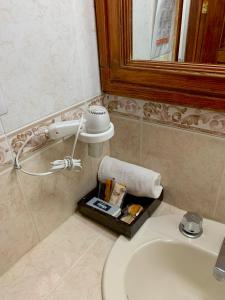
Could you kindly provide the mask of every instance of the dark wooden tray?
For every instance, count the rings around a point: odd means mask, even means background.
[[[90,199],[94,197],[98,197],[98,187],[97,187],[81,199],[78,203],[78,209],[81,213],[90,218],[110,229],[131,239],[134,235],[144,223],[152,214],[160,204],[163,199],[163,191],[158,199],[155,199],[143,197],[136,197],[130,194],[127,194],[124,200],[122,208],[126,207],[129,204],[133,203],[142,205],[144,209],[136,219],[130,224],[125,223],[119,219],[109,215],[101,211],[86,204]]]

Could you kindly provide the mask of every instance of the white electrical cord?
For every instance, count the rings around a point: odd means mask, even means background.
[[[83,112],[80,119],[80,122],[77,133],[75,136],[75,137],[74,141],[71,155],[72,159],[73,159],[75,154],[75,150],[77,142],[81,129],[82,125],[83,125],[84,119]]]
[[[57,160],[50,163],[52,166],[50,170],[46,172],[34,172],[26,171],[21,165],[19,159],[25,146],[28,144],[35,135],[40,135],[42,134],[47,135],[47,130],[35,132],[35,134],[28,137],[20,148],[15,158],[15,168],[24,173],[33,176],[44,176],[51,175],[62,170],[69,169],[69,170],[77,168],[79,168],[80,169],[75,171],[80,171],[81,167],[82,168],[81,164],[81,160],[74,159],[75,150],[77,142],[83,122],[83,113],[80,120],[80,123],[76,134],[75,137],[73,145],[72,152],[71,156],[67,156],[62,160]]]
[[[74,159],[75,151],[80,131],[83,124],[83,113],[81,116],[80,123],[78,127],[77,133],[76,133],[73,145],[71,156],[68,156],[63,159],[65,160],[57,160],[53,162],[51,162],[52,168],[50,169],[51,171],[67,169],[73,169],[77,167],[82,168],[81,165],[81,161],[79,160]]]

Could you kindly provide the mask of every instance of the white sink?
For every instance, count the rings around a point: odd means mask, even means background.
[[[212,221],[204,219],[203,225],[204,233],[199,239],[188,239],[181,234],[178,228],[179,223],[181,220],[181,215],[169,215],[166,216],[150,218],[131,241],[121,236],[115,244],[108,258],[104,268],[102,288],[104,300],[179,300],[225,300],[225,283],[216,281],[213,275],[213,269],[223,240],[225,235],[225,225]]]

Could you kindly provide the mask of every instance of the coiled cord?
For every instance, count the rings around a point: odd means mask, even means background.
[[[37,131],[32,135],[28,137],[20,148],[15,158],[14,167],[18,170],[28,175],[35,176],[46,176],[51,175],[66,169],[70,170],[75,169],[75,171],[80,171],[82,167],[81,162],[82,161],[78,159],[74,159],[75,151],[78,139],[83,122],[84,119],[82,114],[76,135],[75,136],[72,151],[71,156],[67,156],[62,160],[57,160],[50,163],[52,166],[49,171],[45,172],[31,172],[24,169],[21,165],[19,159],[26,145],[31,141],[33,137],[39,135],[43,135],[47,136],[48,134],[48,130],[46,129]]]

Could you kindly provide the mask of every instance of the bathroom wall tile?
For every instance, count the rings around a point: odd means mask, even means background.
[[[101,289],[101,280],[104,263],[107,256],[112,247],[114,241],[107,238],[103,238],[98,239],[94,246],[92,247],[72,269],[65,277],[62,282],[50,296],[45,300],[64,300],[79,299],[86,300],[90,299],[95,300],[102,300]]]
[[[87,217],[82,214],[78,211],[72,216],[74,216],[76,220],[78,220],[81,224],[85,224],[87,226],[91,227],[94,231],[98,232],[98,234],[102,237],[109,238],[107,239],[113,240],[115,241],[119,236],[119,234],[111,230],[103,225],[102,225]],[[168,206],[170,205],[168,204],[167,204]]]
[[[105,94],[104,93],[103,102],[105,106],[108,110],[110,112],[115,112],[119,113],[123,115],[126,115],[134,117],[142,117],[143,115],[143,107],[145,103],[145,101],[140,99],[136,99],[125,97],[124,97]]]
[[[7,142],[6,136],[3,134],[1,135],[0,136],[0,173],[4,171],[6,169],[11,165],[12,165],[12,154],[9,146]]]
[[[93,0],[79,1],[69,0],[65,2],[59,0],[17,1],[2,0],[0,4],[1,17],[0,22],[0,48],[1,52],[0,69],[0,78],[1,86],[8,108],[8,115],[1,116],[7,133],[13,130],[85,99],[93,97],[100,94],[99,72],[97,51],[97,47]]]
[[[160,206],[156,209],[151,216],[152,217],[157,217],[167,215],[180,215],[182,219],[182,217],[185,213],[185,211],[176,207],[165,202],[161,202]]]
[[[77,201],[88,192],[95,187],[97,170],[93,170],[91,160],[87,153],[87,144],[79,143],[78,142],[75,157],[81,159],[83,163],[83,167],[81,172],[71,171],[65,171],[53,175],[41,177],[33,177],[20,173],[19,176],[24,193],[29,209],[33,216],[41,239],[45,237],[50,233],[65,220],[74,213]],[[49,162],[58,159],[62,159],[71,153],[72,149],[73,138],[71,138],[53,145],[25,161],[23,165],[27,170],[31,170],[36,172],[41,171],[45,171],[49,169]]]
[[[86,253],[95,243],[98,237],[98,233],[89,226],[80,222],[73,216],[72,216],[46,239],[41,242],[19,261],[6,273],[0,278],[0,299],[5,300],[19,300],[32,299],[36,300],[45,299],[59,284],[67,272],[79,261],[80,257]]]
[[[101,156],[96,158],[92,157],[91,158],[92,167],[97,177],[97,171],[98,173],[99,166],[104,156],[108,155],[109,157],[110,153],[110,141],[106,141],[105,143],[104,141],[103,147],[103,151],[101,155]]]
[[[218,195],[218,199],[216,204],[215,211],[214,219],[225,224],[225,171],[224,169],[224,173],[222,177],[220,188]]]
[[[10,166],[12,163],[12,154],[6,138],[2,124],[1,117],[0,119],[0,173]]]
[[[188,130],[196,132],[200,132],[223,137],[225,136],[225,113],[211,110],[201,109],[176,105],[168,103],[159,102],[152,99],[152,101],[140,99],[136,99],[128,97],[124,97],[112,95],[105,94],[103,100],[104,105],[107,107],[110,112],[118,113],[124,115],[135,117],[140,117],[147,122],[161,124],[169,126]]]
[[[113,114],[112,113],[111,120],[115,127],[115,135],[110,141],[110,146],[111,156],[131,163],[138,164],[140,163],[140,158],[141,136],[141,124],[140,120],[136,119],[127,118],[119,117]]]
[[[80,119],[81,115],[84,114],[87,109],[90,105],[102,105],[102,96],[98,96],[89,100],[81,102],[81,103],[70,106],[70,107],[43,118],[35,122],[33,122],[25,126],[7,134],[6,137],[9,145],[10,145],[12,153],[15,155],[28,137],[33,136],[29,143],[25,147],[20,157],[27,157],[29,153],[32,153],[45,147],[53,142],[53,141],[48,138],[45,134],[36,134],[40,131],[43,132],[47,127],[53,123],[58,122],[65,121],[76,120]]]
[[[88,105],[90,106],[91,105],[99,105],[104,106],[103,101],[104,95],[102,94],[99,96],[95,97],[89,101]]]
[[[25,207],[23,196],[18,183],[16,172],[10,169],[0,174],[0,189],[1,193],[0,202],[0,267],[0,276],[8,269],[22,256],[35,245],[38,241],[38,237],[37,232],[31,218],[26,206]]]
[[[44,178],[32,177],[18,172],[18,178],[21,189],[25,197],[21,209],[23,209],[25,203],[29,209],[28,221],[32,218],[34,223],[38,228],[39,238],[43,239],[66,219],[73,214],[76,206],[76,202],[85,194],[95,187],[98,167],[101,160],[104,155],[109,154],[109,141],[104,144],[104,150],[101,158],[90,158],[87,154],[87,144],[78,143],[77,148],[76,157],[81,158],[83,162],[83,168],[81,173],[66,171],[59,174]],[[73,106],[68,109],[62,111],[28,126],[15,131],[6,136],[0,122],[0,174],[13,164],[12,152],[15,154],[28,135],[45,126],[57,121],[77,119],[87,106],[91,104],[101,104],[101,97],[96,97],[78,106]],[[32,140],[25,149],[22,158],[30,157],[23,162],[24,167],[29,170],[38,171],[46,171],[49,167],[49,162],[55,159],[59,159],[71,153],[73,140],[72,139],[57,143],[34,136]],[[12,240],[13,245],[8,243],[11,248],[8,252],[13,258],[2,260],[5,270],[19,259],[24,253],[24,251],[31,248],[33,244],[28,247],[25,242],[23,250],[20,244],[20,239],[18,240]],[[16,214],[13,222],[5,223],[4,232],[11,231],[11,227],[16,226],[17,217]],[[4,193],[1,197],[2,202],[8,202],[8,195]],[[18,254],[16,251],[14,256],[11,254],[18,245]],[[3,176],[0,176],[0,184],[4,183]],[[7,212],[8,211],[2,210],[3,218]],[[19,213],[18,218],[18,222],[20,222],[21,215]],[[0,264],[0,275],[2,272],[2,267]],[[25,216],[28,213],[24,212]]]
[[[221,178],[224,167],[225,158],[224,155],[225,140],[220,138],[197,133],[193,133],[179,129],[145,123],[143,124],[142,165],[161,173],[162,177],[162,182],[165,188],[165,201],[182,209],[196,211],[207,217],[214,218],[213,214],[217,199],[218,192],[221,182]]]
[[[192,108],[156,102],[104,94],[103,100],[104,104],[116,119],[120,119],[121,127],[126,127],[127,137],[133,132],[127,124],[137,118],[141,118],[142,138],[140,143],[141,153],[140,163],[144,166],[160,172],[165,190],[165,199],[170,203],[184,209],[192,210],[196,210],[208,217],[217,219],[224,222],[223,205],[223,194],[224,181],[222,178],[223,166],[224,162],[223,149],[225,143],[224,136],[225,131],[224,122],[225,114],[220,112]],[[131,162],[138,163],[133,161],[135,154],[126,156],[124,152],[128,148],[128,153],[132,150],[122,144],[114,141],[119,138],[111,140],[111,150],[112,156]],[[132,149],[132,144],[136,146],[134,140],[130,146]]]

